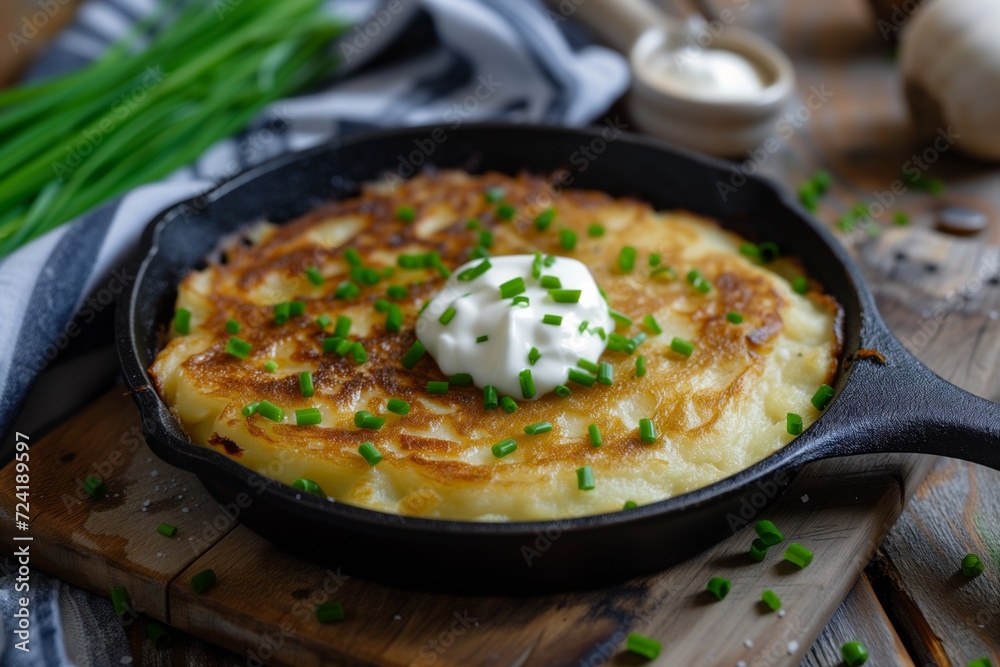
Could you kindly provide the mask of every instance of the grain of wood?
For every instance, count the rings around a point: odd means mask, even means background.
[[[0,59],[0,87],[14,80],[20,72],[26,68],[35,54],[39,52],[51,37],[70,21],[80,0],[62,0],[58,2],[40,3],[35,0],[6,0],[0,4],[0,34],[4,42],[4,57]]]
[[[115,388],[39,442],[31,445],[31,535],[36,546],[32,553],[32,566],[105,596],[113,586],[125,585],[135,609],[156,618],[167,619],[166,584],[214,542],[217,535],[205,533],[221,512],[193,474],[174,469],[155,458],[142,439],[134,404],[121,388]],[[0,539],[10,539],[13,530],[14,474],[6,474],[0,482]],[[102,478],[110,489],[106,499],[90,499],[83,490],[83,482],[91,474]],[[156,531],[162,521],[178,526],[178,534],[169,539]],[[231,522],[211,528],[221,535],[235,525]]]

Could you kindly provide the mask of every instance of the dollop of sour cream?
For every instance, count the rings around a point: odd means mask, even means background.
[[[597,332],[611,333],[615,328],[607,304],[587,267],[575,259],[551,256],[536,278],[538,260],[535,255],[510,255],[474,260],[456,269],[417,319],[416,327],[417,337],[447,376],[468,372],[478,387],[493,385],[500,394],[524,401],[520,376],[523,370],[530,370],[535,392],[531,399],[537,399],[567,382],[569,372],[581,358],[595,363],[606,347],[606,337]],[[556,301],[567,296],[550,292],[553,277],[559,280],[561,290],[580,291],[576,302]],[[500,286],[519,278],[523,280],[524,290],[504,299]]]

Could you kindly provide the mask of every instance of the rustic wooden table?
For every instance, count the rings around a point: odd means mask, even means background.
[[[840,644],[859,639],[901,665],[964,665],[976,657],[1000,658],[1000,546],[1000,473],[955,461],[939,461],[922,484],[867,569],[807,655],[804,666],[838,665]],[[892,47],[883,40],[863,0],[831,2],[796,0],[710,0],[709,7],[731,10],[737,22],[771,38],[790,54],[798,71],[799,98],[792,105],[788,125],[774,128],[779,150],[756,154],[761,171],[793,186],[820,167],[832,172],[835,184],[817,214],[831,223],[859,203],[869,203],[897,177],[907,160],[927,147],[912,139]],[[906,227],[893,227],[890,212],[883,216],[878,234],[863,232],[843,236],[867,273],[882,310],[890,315],[905,343],[939,374],[993,401],[1000,399],[1000,376],[994,372],[1000,357],[1000,288],[998,284],[1000,252],[1000,169],[946,152],[935,156],[930,173],[947,184],[947,193],[937,198],[911,191],[899,198],[890,209],[906,211],[912,223]],[[154,651],[142,635],[142,624],[131,624],[135,665],[234,665],[246,663],[242,657],[175,632],[175,648],[168,653]],[[947,237],[932,230],[933,209],[943,201],[967,203],[991,214],[989,230],[971,240]],[[989,557],[992,571],[971,583],[962,581],[948,555],[970,551]],[[0,9],[0,33],[5,35],[35,3],[19,0]],[[19,59],[38,47],[43,38],[33,38],[28,48],[1,63],[0,81],[17,71]],[[69,17],[65,7],[41,32],[52,31]]]

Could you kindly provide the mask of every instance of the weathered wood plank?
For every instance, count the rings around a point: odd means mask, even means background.
[[[175,469],[156,459],[142,439],[134,404],[121,388],[113,389],[40,441],[31,445],[31,508],[32,566],[105,596],[112,586],[125,585],[136,610],[166,620],[168,611],[165,585],[214,542],[215,536],[203,539],[204,522],[212,522],[219,508],[193,474]],[[14,474],[8,466],[0,482],[0,539],[9,540],[14,529]],[[111,491],[105,499],[93,500],[83,490],[83,481],[92,474],[103,479]],[[162,521],[178,526],[178,535],[169,539],[156,531]],[[218,535],[232,527],[232,521]]]

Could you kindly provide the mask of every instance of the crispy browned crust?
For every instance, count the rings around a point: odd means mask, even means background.
[[[258,245],[236,247],[214,268],[208,320],[200,327],[215,336],[208,349],[185,360],[182,368],[207,393],[232,399],[222,417],[231,422],[246,420],[250,435],[296,449],[318,442],[326,444],[316,455],[334,466],[362,471],[368,468],[356,451],[364,440],[398,443],[397,451],[386,451],[384,464],[415,473],[431,486],[531,479],[562,465],[581,466],[602,460],[626,467],[655,450],[639,441],[637,425],[603,427],[604,447],[591,448],[586,432],[550,436],[543,446],[521,448],[520,460],[478,464],[462,460],[465,454],[516,434],[522,426],[570,411],[586,419],[612,412],[617,404],[630,401],[649,406],[663,439],[684,441],[707,434],[726,435],[717,422],[725,410],[750,392],[775,338],[782,330],[786,302],[769,275],[734,252],[718,252],[691,263],[684,249],[697,239],[691,227],[651,217],[648,204],[592,191],[565,190],[556,197],[557,219],[547,232],[536,231],[531,219],[553,200],[547,178],[530,175],[511,177],[493,173],[478,177],[448,172],[424,175],[397,185],[394,191],[368,189],[356,198],[326,204],[273,232]],[[635,323],[627,333],[635,335],[645,314],[672,309],[689,315],[698,352],[689,359],[669,351],[670,331],[643,345],[648,377],[634,378],[635,357],[620,353],[605,355],[615,364],[615,386],[574,387],[571,398],[550,395],[521,405],[516,415],[483,410],[481,389],[453,388],[445,395],[432,397],[435,404],[455,408],[449,415],[420,408],[427,381],[446,379],[428,355],[411,371],[399,363],[416,338],[413,327],[419,307],[441,287],[445,279],[435,271],[400,272],[348,302],[333,297],[339,279],[328,279],[322,288],[313,287],[303,276],[309,266],[343,265],[344,245],[325,246],[308,238],[326,220],[356,215],[363,227],[349,244],[374,268],[394,267],[397,253],[436,251],[451,269],[468,261],[479,231],[466,229],[466,219],[476,219],[495,235],[491,255],[541,252],[576,257],[587,264],[615,308],[631,316]],[[266,398],[290,412],[316,403],[301,396],[296,376],[279,377],[259,369],[278,346],[293,347],[292,360],[312,368],[317,395],[344,414],[342,421],[309,428],[271,424],[259,416],[244,419],[238,411],[247,402]],[[374,320],[376,324],[360,338],[369,354],[363,365],[322,351],[323,334],[313,320],[322,313]],[[406,418],[390,420],[378,433],[354,429],[350,417],[362,395],[403,398],[415,407]],[[280,326],[273,323],[273,303],[247,297],[276,274],[295,286],[295,298],[307,302],[307,315]],[[386,332],[383,315],[372,316],[376,300],[385,296],[385,286],[410,281],[408,297],[401,303],[405,323],[402,333]],[[394,214],[400,205],[414,206],[419,217],[446,210],[452,222],[427,238],[417,237],[420,226],[398,220]],[[613,206],[616,215],[632,218],[627,236],[611,233],[599,238],[588,237],[587,227]],[[229,317],[244,323],[240,336],[253,344],[253,355],[245,362],[224,353]],[[498,220],[483,191],[501,186],[518,213],[513,222]],[[653,250],[682,277],[671,281],[651,277],[645,259]],[[633,273],[622,274],[614,267],[622,245],[638,246],[641,260]],[[694,267],[715,285],[709,295],[696,294],[682,278]],[[573,253],[560,248],[558,229],[575,229],[579,240]],[[432,433],[447,426],[469,438],[459,442],[409,433]],[[816,304],[833,313],[839,308],[833,299],[816,291],[810,294]],[[729,373],[724,383],[699,388],[699,377]],[[745,326],[732,326],[724,316],[732,310],[744,315]],[[830,357],[828,382],[836,370],[839,342]],[[663,224],[672,224],[669,235],[662,232]]]

